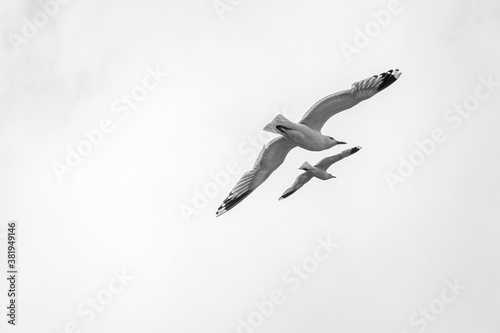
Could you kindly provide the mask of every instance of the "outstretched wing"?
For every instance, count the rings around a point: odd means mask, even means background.
[[[280,200],[281,200],[288,197],[294,193],[298,190],[312,178],[314,176],[309,172],[305,172],[303,173],[297,177],[295,181],[291,187],[287,189],[279,199]]]
[[[226,198],[216,212],[216,216],[220,216],[234,207],[251,193],[267,179],[283,162],[288,153],[295,145],[287,140],[283,137],[279,137],[274,139],[268,144],[263,147],[253,167],[253,169],[245,173]]]
[[[323,159],[314,166],[317,167],[325,171],[333,164],[339,161],[344,158],[349,156],[355,153],[361,149],[362,148],[358,146],[343,151],[340,153]]]
[[[402,73],[397,69],[379,74],[358,82],[354,83],[350,89],[338,92],[331,95],[327,96],[319,101],[309,109],[300,122],[308,126],[313,129],[320,131],[323,126],[330,117],[340,112],[350,108],[364,100],[369,98],[386,88],[396,81]]]

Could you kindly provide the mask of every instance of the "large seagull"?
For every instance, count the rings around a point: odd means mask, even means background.
[[[269,124],[265,126],[264,130],[282,135],[276,138],[263,147],[252,169],[246,172],[231,191],[216,212],[216,216],[222,215],[238,204],[264,182],[283,162],[290,150],[297,146],[312,151],[321,151],[346,142],[338,141],[330,136],[323,135],[320,131],[328,119],[334,115],[350,108],[364,100],[369,98],[388,87],[398,79],[401,74],[397,68],[352,84],[351,88],[325,97],[312,106],[298,123],[293,123],[281,114],[277,115]]]

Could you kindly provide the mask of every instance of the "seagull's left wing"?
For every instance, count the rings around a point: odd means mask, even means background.
[[[216,216],[220,216],[234,207],[251,193],[267,179],[283,162],[288,153],[295,145],[283,137],[279,137],[274,139],[268,144],[263,147],[254,165],[253,169],[245,173],[226,198],[216,212]]]
[[[402,73],[397,69],[379,74],[358,82],[354,83],[350,89],[335,93],[324,98],[311,107],[301,120],[300,123],[306,125],[315,130],[320,131],[323,126],[330,117],[340,112],[350,108],[364,100],[369,98],[386,88],[396,81]]]
[[[281,200],[288,197],[294,193],[298,190],[311,179],[312,179],[313,175],[311,173],[306,171],[297,177],[295,181],[291,187],[287,189],[279,199],[280,200]]]

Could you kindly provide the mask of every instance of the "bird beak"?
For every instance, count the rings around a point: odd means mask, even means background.
[[[346,142],[341,141],[337,141],[337,144],[346,144]]]

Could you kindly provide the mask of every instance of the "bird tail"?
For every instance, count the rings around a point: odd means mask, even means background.
[[[270,123],[266,125],[263,129],[265,131],[282,135],[284,134],[286,130],[291,130],[291,129],[290,125],[294,124],[286,118],[286,117],[281,114],[278,114]]]
[[[313,169],[313,165],[312,167],[309,162],[308,163],[307,161],[303,163],[299,169],[306,171],[311,170]]]

